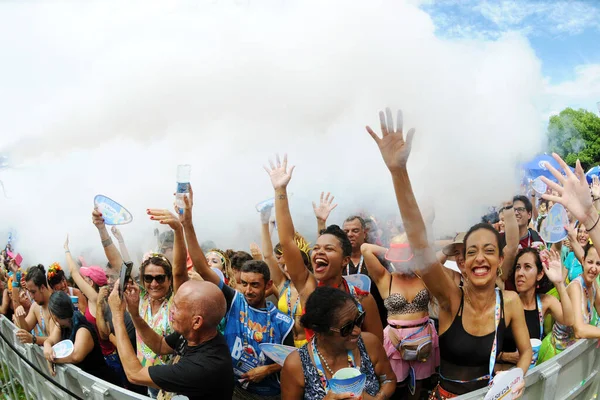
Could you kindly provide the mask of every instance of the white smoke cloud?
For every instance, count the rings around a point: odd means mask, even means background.
[[[146,218],[146,207],[171,207],[177,163],[192,163],[192,182],[195,192],[195,221],[200,240],[213,239],[220,247],[247,248],[250,241],[258,241],[259,216],[253,205],[272,195],[269,179],[262,167],[274,152],[286,152],[297,167],[289,189],[293,194],[292,209],[298,229],[310,237],[316,229],[311,204],[322,190],[333,192],[339,205],[328,222],[341,224],[344,217],[363,208],[381,217],[397,212],[389,175],[364,125],[378,126],[377,111],[386,106],[403,109],[405,125],[418,128],[409,167],[419,197],[435,208],[438,234],[463,230],[479,219],[487,206],[513,196],[517,162],[539,152],[544,142],[537,103],[544,89],[539,62],[525,38],[508,34],[495,41],[452,41],[436,38],[433,20],[411,2],[384,0],[364,2],[327,1],[212,1],[192,2],[41,1],[0,3],[0,47],[4,51],[0,69],[0,151],[9,154],[14,168],[0,171],[10,199],[0,198],[0,238],[13,228],[26,263],[62,261],[62,244],[68,231],[73,252],[87,252],[100,263],[101,248],[90,217],[93,197],[100,192],[122,203],[134,214],[135,222],[121,229],[133,252],[140,253],[150,248],[155,224]]]

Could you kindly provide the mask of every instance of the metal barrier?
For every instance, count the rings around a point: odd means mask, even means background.
[[[597,347],[598,340],[580,340],[574,345],[552,359],[535,367],[527,373],[525,381],[526,387],[522,400],[563,400],[580,399],[587,400],[596,399],[600,389],[600,351]],[[459,397],[456,399],[465,400],[482,399],[487,392],[486,388]]]
[[[23,387],[27,399],[59,400],[68,399],[113,399],[117,400],[150,399],[101,380],[70,364],[57,366],[54,380],[78,397],[72,396],[49,381],[45,377],[34,370],[23,358],[29,361],[45,374],[49,375],[46,361],[40,346],[23,345],[16,339],[15,333],[18,329],[7,319],[0,314],[0,332],[10,343],[0,340],[0,363],[3,375],[8,381],[1,389],[0,398],[17,399],[16,381]],[[582,399],[587,400],[596,399],[600,389],[600,351],[595,340],[582,340],[553,359],[530,370],[526,376],[526,387],[523,400],[561,400]],[[456,398],[462,400],[483,399],[488,389],[482,389]],[[9,343],[18,351],[19,355],[10,347]]]
[[[83,371],[72,364],[56,365],[56,376],[51,377],[41,347],[28,344],[22,345],[15,335],[18,329],[14,324],[2,315],[0,315],[0,363],[5,381],[4,386],[0,386],[0,399],[18,400],[17,383],[22,386],[26,398],[36,400],[40,399],[50,400],[92,399],[97,400],[106,399],[123,400],[146,399],[150,398],[132,392],[99,379]],[[37,368],[43,375],[30,366],[27,361]],[[59,383],[62,388],[54,384]]]

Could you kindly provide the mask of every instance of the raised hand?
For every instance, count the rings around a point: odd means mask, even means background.
[[[255,243],[252,243],[250,246],[250,252],[254,260],[263,260],[263,256],[261,251],[259,245]]]
[[[405,169],[410,153],[415,130],[411,128],[408,132],[405,140],[403,134],[403,118],[402,111],[398,110],[397,115],[396,128],[394,131],[394,124],[390,108],[386,108],[385,113],[381,110],[379,113],[382,135],[381,139],[369,126],[365,128],[377,144],[381,153],[383,160],[390,171],[401,169]]]
[[[97,304],[98,306],[102,306],[102,305],[107,298],[109,293],[109,288],[108,286],[104,286],[99,289],[97,300]],[[118,282],[115,284],[118,285]]]
[[[563,273],[561,257],[557,251],[553,250],[549,250],[547,254],[547,258],[548,262],[543,264],[545,273],[548,278],[552,283],[557,284],[563,281]]]
[[[175,215],[168,210],[154,209],[148,209],[147,213],[150,217],[151,220],[157,221],[163,224],[168,225],[174,230],[181,229],[182,225],[180,218]]]
[[[119,229],[115,226],[112,226],[111,228],[111,232],[118,242],[123,242],[123,238],[121,233]]]
[[[274,190],[287,187],[288,183],[290,182],[292,175],[295,166],[291,166],[288,171],[287,164],[287,154],[284,155],[283,163],[281,162],[278,153],[276,156],[276,161],[275,165],[271,160],[269,160],[270,168],[264,167],[265,171],[269,174]]]
[[[129,283],[125,291],[124,296],[125,300],[127,304],[127,308],[130,314],[134,316],[137,316],[139,312],[140,290],[137,284],[133,283]]]
[[[260,212],[261,223],[264,224],[269,224],[273,207],[274,206],[271,205],[264,207]]]
[[[65,252],[69,252],[69,237],[67,233],[66,239],[64,243],[64,248]]]
[[[179,220],[182,225],[191,224],[192,222],[193,195],[193,190],[191,184],[189,186],[189,193],[185,196],[183,196],[183,205],[184,203],[183,209],[178,206],[177,202],[174,203],[174,207],[177,215],[179,216]]]
[[[600,180],[598,176],[597,175],[593,175],[592,179],[591,192],[594,199],[596,199],[600,198]]]
[[[577,226],[576,228],[577,221],[572,221],[574,222],[571,222],[567,225],[564,226],[564,228],[567,232],[568,234],[568,238],[571,240],[576,240],[577,236]]]
[[[543,198],[550,201],[561,204],[567,209],[581,222],[589,221],[593,214],[598,214],[593,207],[592,198],[583,169],[578,159],[576,164],[575,173],[573,173],[561,157],[554,153],[553,156],[567,175],[564,176],[552,166],[546,163],[546,166],[558,181],[558,184],[543,176],[542,179],[551,189],[558,194],[553,195],[544,194]]]
[[[315,202],[312,203],[315,215],[318,220],[326,221],[328,218],[332,210],[336,208],[338,204],[332,204],[335,197],[331,195],[331,198],[329,192],[325,195],[323,191],[320,196],[320,202],[318,208]]]
[[[94,210],[92,214],[92,221],[98,230],[105,228],[105,223],[101,212],[96,208],[94,208]]]

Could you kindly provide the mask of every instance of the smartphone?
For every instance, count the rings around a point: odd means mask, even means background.
[[[123,296],[128,280],[129,281],[131,274],[133,266],[133,262],[124,262],[121,267],[119,282],[119,294],[122,300]]]

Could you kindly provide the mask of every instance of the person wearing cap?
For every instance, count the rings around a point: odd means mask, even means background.
[[[78,267],[69,250],[69,239],[67,238],[64,245],[65,255],[71,278],[87,298],[88,302],[83,314],[88,323],[96,330],[96,334],[98,334],[97,318],[104,313],[103,307],[102,303],[98,304],[98,292],[100,288],[107,285],[108,279],[104,270],[98,266]],[[118,378],[122,386],[127,386],[127,380],[118,354],[116,348],[109,340],[99,338],[97,339],[106,363]]]
[[[462,276],[464,268],[464,258],[463,254],[464,248],[464,239],[466,232],[458,232],[451,243],[443,247],[441,251],[438,252],[437,257],[440,262],[446,267],[445,271],[450,275],[456,284],[462,286]],[[451,261],[455,263],[458,269],[458,271],[453,268],[446,265],[446,261]]]
[[[369,264],[370,276],[382,295],[387,312],[387,318],[383,344],[398,382],[396,392],[401,398],[420,399],[422,383],[434,374],[439,362],[438,336],[434,324],[429,315],[430,294],[423,282],[414,272],[419,266],[414,264],[415,259],[405,234],[392,238],[389,249],[375,245],[365,243],[360,247],[365,261]],[[383,256],[390,263],[394,272],[389,272],[378,259]],[[414,394],[409,391],[409,380],[415,378]]]

